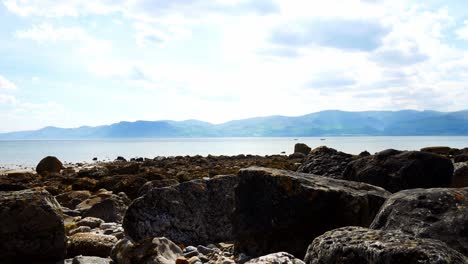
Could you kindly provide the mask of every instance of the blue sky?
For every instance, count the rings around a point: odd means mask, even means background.
[[[300,115],[327,109],[358,110],[391,110],[406,109],[452,111],[468,108],[468,5],[467,1],[340,0],[318,1],[278,0],[163,0],[75,0],[65,1],[43,0],[2,0],[0,6],[0,132],[41,128],[45,126],[75,127],[83,125],[100,125],[122,121],[170,119],[174,120],[197,119],[216,123],[249,117],[271,115]]]

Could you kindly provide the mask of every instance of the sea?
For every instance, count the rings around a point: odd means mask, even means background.
[[[174,138],[140,139],[85,140],[33,140],[11,141],[0,141],[0,171],[13,170],[32,170],[43,157],[51,155],[57,157],[65,163],[92,163],[93,158],[103,161],[113,160],[118,156],[122,156],[128,159],[136,157],[153,158],[158,156],[213,155],[227,155],[248,154],[259,155],[292,154],[296,143],[304,143],[313,148],[320,146],[328,146],[347,153],[356,154],[366,150],[372,153],[391,148],[401,150],[418,150],[424,147],[433,146],[447,146],[457,148],[463,148],[468,147],[468,136],[371,136],[357,136],[347,137],[341,136],[339,137],[254,137],[232,138]]]

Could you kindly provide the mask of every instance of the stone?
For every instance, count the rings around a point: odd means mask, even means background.
[[[39,177],[35,174],[31,173],[11,173],[4,175],[0,174],[0,191],[15,191],[24,190],[30,188],[32,183],[36,182],[38,178]]]
[[[121,223],[123,219],[126,210],[131,201],[128,198],[124,193],[120,193],[117,195],[110,192],[102,192],[96,194],[85,200],[76,206],[76,209],[82,212],[83,217],[94,217],[99,218],[106,222],[112,222]]]
[[[116,161],[121,161],[126,162],[127,161],[124,157],[120,156],[119,155],[116,159]]]
[[[274,253],[263,256],[247,261],[246,264],[303,264],[305,263],[301,260],[296,258],[292,255],[286,252],[277,252],[279,253]]]
[[[47,156],[40,161],[36,167],[36,172],[41,175],[53,173],[60,173],[61,169],[63,168],[63,164],[60,160],[53,156]]]
[[[92,228],[100,227],[101,224],[105,222],[101,219],[94,217],[85,217],[77,222],[77,226],[86,226]]]
[[[69,235],[73,235],[77,233],[86,233],[91,232],[91,228],[88,226],[80,226],[78,227],[73,229],[68,232]]]
[[[293,154],[289,155],[289,158],[292,159],[304,159],[306,156],[306,154],[299,152],[294,152]]]
[[[148,181],[141,177],[134,175],[114,175],[112,176],[107,176],[102,178],[97,185],[98,188],[103,188],[114,192],[115,193],[123,192],[132,200],[139,197],[139,191],[142,186]]]
[[[166,187],[178,184],[179,183],[177,180],[173,179],[163,179],[161,180],[155,180],[146,182],[139,190],[138,193],[138,197],[145,195],[148,191],[154,188],[159,188]]]
[[[449,159],[433,153],[414,151],[401,151],[390,149],[375,154],[371,156],[361,158],[350,162],[343,174],[343,179],[347,180],[363,182],[382,187],[391,192],[395,192],[406,189],[419,188],[449,187],[453,173],[453,164]]]
[[[63,193],[55,196],[56,200],[63,206],[71,209],[75,209],[76,205],[87,199],[91,196],[91,193],[87,190],[82,190],[80,191],[72,191]]]
[[[82,169],[77,173],[77,176],[81,178],[85,177],[87,178],[96,179],[100,179],[109,174],[109,170],[105,167],[101,166],[94,166],[94,167]]]
[[[111,264],[113,263],[111,259],[107,258],[96,257],[92,256],[75,256],[77,257],[73,258],[72,264]]]
[[[175,264],[189,264],[189,261],[184,257],[178,257],[175,262]]]
[[[67,256],[72,257],[79,255],[93,256],[104,257],[108,257],[114,245],[118,241],[116,237],[108,235],[99,234],[91,233],[78,233],[69,237],[67,244]]]
[[[150,237],[165,236],[178,244],[189,245],[206,244],[214,242],[228,241],[232,240],[231,232],[232,228],[230,217],[234,206],[234,187],[237,183],[237,178],[234,174],[224,176],[217,176],[208,180],[203,179],[186,182],[176,185],[163,188],[153,188],[143,196],[135,199],[129,207],[125,215],[123,226],[127,234],[134,240],[139,240]]]
[[[462,264],[467,263],[468,259],[458,252],[450,248],[439,240],[416,238],[408,234],[405,234],[395,230],[391,231],[375,230],[359,227],[345,227],[330,231],[314,239],[308,249],[305,259],[305,264],[351,263],[362,264],[412,263],[439,264]]]
[[[85,177],[81,178],[76,178],[72,184],[72,190],[89,190],[94,191],[98,189],[97,185],[98,181],[97,180]]]
[[[368,151],[364,151],[358,154],[360,155],[357,156],[362,157],[366,157],[371,155]]]
[[[313,239],[327,231],[343,226],[354,225],[368,227],[390,193],[381,188],[362,183],[335,179],[308,174],[260,167],[252,167],[247,169],[241,169],[238,175],[240,181],[235,190],[235,210],[232,217],[233,225],[233,233],[236,251],[255,257],[275,252],[285,251],[302,259],[308,246]]]
[[[454,249],[468,256],[468,188],[453,189],[451,188],[436,188],[432,189],[418,189],[406,190],[396,193],[389,197],[374,220],[371,226],[372,229],[393,230],[399,230],[420,238],[429,238],[441,240]]]
[[[468,164],[464,164],[464,165],[456,169],[453,176],[451,186],[449,187],[456,188],[468,187]]]
[[[342,174],[349,162],[351,162],[353,159],[352,155],[335,150],[335,149],[324,146],[313,149],[307,156],[300,167],[298,168],[298,172],[308,173],[340,179]]]
[[[26,190],[6,192],[0,192],[0,263],[8,262],[49,261],[59,260],[64,258],[66,249],[66,240],[64,223],[61,214],[60,205],[51,194],[42,189],[28,189]]]
[[[311,150],[311,148],[305,144],[303,143],[296,143],[294,147],[294,153],[301,153],[307,155],[308,155]]]
[[[426,147],[421,149],[421,150],[419,151],[432,153],[445,156],[448,156],[458,152],[458,149],[453,149],[449,147],[445,146],[433,146],[431,147]]]
[[[454,157],[454,161],[455,163],[466,162],[468,161],[468,153],[464,153],[457,155]]]
[[[191,256],[193,257],[189,257],[187,260],[187,261],[189,264],[193,264],[197,262],[201,262],[200,258],[196,256]],[[184,257],[188,258],[185,256],[184,256]]]
[[[112,259],[119,264],[132,264],[136,263],[149,264],[174,264],[179,257],[182,257],[183,253],[181,249],[178,246],[168,239],[164,237],[157,238],[148,238],[138,242],[134,242],[128,238],[124,238],[117,243],[112,250],[111,255]]]

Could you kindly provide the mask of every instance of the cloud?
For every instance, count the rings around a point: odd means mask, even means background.
[[[0,90],[15,90],[17,88],[15,84],[6,78],[4,76],[0,75]]]
[[[315,89],[320,89],[327,88],[323,90],[339,90],[356,84],[357,82],[355,79],[345,75],[343,73],[333,72],[330,72],[326,73],[322,73],[317,76],[317,78],[307,83],[307,87]]]
[[[15,97],[11,95],[1,94],[0,95],[0,104],[13,104],[17,103],[17,101]]]
[[[98,14],[102,15],[116,12],[119,8],[118,1],[107,0],[87,1],[66,1],[44,0],[39,1],[33,0],[6,0],[2,2],[6,8],[11,12],[23,17],[34,16],[51,17],[49,18],[58,17],[76,17],[89,14]]]
[[[414,46],[406,50],[395,48],[383,48],[378,50],[370,56],[371,60],[372,60],[385,66],[406,66],[415,64],[420,63],[429,59],[428,55],[421,52],[418,47]]]
[[[464,22],[464,26],[456,30],[455,32],[458,38],[464,40],[468,40],[468,20],[465,20]]]
[[[295,25],[284,25],[274,30],[271,35],[270,41],[275,44],[286,46],[304,47],[312,44],[346,50],[369,51],[376,49],[381,45],[382,39],[390,30],[377,21],[369,20],[352,20],[330,19],[323,19],[321,20],[316,20],[299,23]]]

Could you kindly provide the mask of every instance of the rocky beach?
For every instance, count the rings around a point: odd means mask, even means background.
[[[468,263],[468,148],[429,147],[416,151],[384,150],[372,154],[366,151],[354,156],[325,146],[312,149],[298,142],[292,155],[183,156],[127,159],[119,156],[114,161],[83,164],[63,164],[58,157],[49,156],[39,161],[34,171],[17,170],[0,172],[0,263],[22,263],[119,264],[144,263],[148,264],[261,263],[285,264],[364,263]]]

